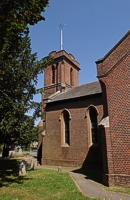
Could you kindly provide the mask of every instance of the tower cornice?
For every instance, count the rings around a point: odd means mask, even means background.
[[[64,50],[59,50],[61,51],[53,51],[48,54],[54,57],[54,61],[55,60],[59,58],[62,59],[60,58],[65,58],[68,59],[72,64],[73,62],[73,66],[74,64],[78,69],[79,71],[80,69],[80,67],[78,66],[80,66],[78,62],[77,62],[75,58],[72,54],[68,53]]]

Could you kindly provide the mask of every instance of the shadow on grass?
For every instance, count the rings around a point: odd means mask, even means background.
[[[72,172],[81,174],[85,175],[85,178],[88,179],[92,180],[99,183],[102,183],[102,168],[99,168],[93,167],[90,165],[91,166],[87,165],[89,166],[84,166],[79,169],[73,170]]]
[[[18,172],[19,166],[19,162],[16,160],[5,159],[1,159],[0,162],[0,187],[4,187],[2,186],[8,187],[11,185],[9,184],[15,183],[22,184],[23,182],[24,181],[30,179],[30,178],[25,177],[27,176],[19,176],[18,174],[19,170]]]

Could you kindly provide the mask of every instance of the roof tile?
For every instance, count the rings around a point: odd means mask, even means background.
[[[57,95],[53,95],[55,96],[50,98],[49,99],[48,103],[60,101],[69,99],[73,99],[77,98],[91,95],[98,94],[102,92],[101,89],[99,81],[94,82],[90,83],[89,83],[77,86],[75,86],[66,90],[65,92],[59,93]]]

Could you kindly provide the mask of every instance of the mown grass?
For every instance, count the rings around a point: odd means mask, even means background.
[[[75,184],[68,173],[58,173],[57,171],[44,169],[36,169],[33,171],[28,171],[28,175],[21,177],[18,176],[18,164],[19,160],[0,160],[0,200],[55,200],[59,199],[64,200],[91,200],[91,198],[85,197],[77,188]],[[97,181],[98,183],[100,179],[96,179],[90,174],[95,174],[88,170],[88,171],[84,169],[76,169],[72,171],[74,171],[85,175],[91,179]],[[101,187],[103,187],[107,190],[126,193],[130,195],[130,188],[119,188],[121,187],[110,188],[103,186]]]
[[[33,171],[28,171],[28,175],[19,178],[17,168],[18,168],[16,159],[12,161],[8,162],[9,161],[3,162],[7,164],[4,167],[0,166],[0,200],[55,200],[59,199],[66,200],[90,200],[90,198],[84,196],[77,188],[75,184],[71,178],[70,177],[68,173],[57,173],[59,172],[53,170],[37,169]],[[11,166],[13,166],[13,169],[11,169]],[[12,165],[9,163],[12,162]]]
[[[73,200],[88,200],[91,198],[84,197],[77,189],[75,185],[67,173],[58,173],[55,171],[39,169],[34,171],[30,171],[26,177],[19,177],[21,178],[11,175],[13,176],[6,176],[6,178],[3,182],[2,186],[0,190],[0,199],[7,200],[17,200],[15,199],[22,200],[26,200],[24,199],[31,200],[55,200],[59,199],[66,200],[70,199]]]

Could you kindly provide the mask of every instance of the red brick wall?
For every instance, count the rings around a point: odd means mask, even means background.
[[[110,131],[112,135],[112,142],[114,165],[114,173],[117,174],[130,174],[130,122],[130,72],[130,65],[129,67],[130,60],[130,56],[128,56],[113,72],[113,73],[108,76],[108,82],[107,80],[108,85],[107,90],[108,107],[110,119]]]
[[[96,148],[90,152],[89,151],[88,142],[87,123],[87,119],[85,118],[85,114],[88,106],[92,105],[91,104],[95,105],[99,112],[98,119],[98,121],[100,121],[102,117],[103,113],[102,101],[102,97],[97,97],[89,99],[84,99],[71,102],[71,101],[55,104],[51,104],[47,105],[46,110],[46,134],[44,139],[43,156],[42,160],[43,162],[42,164],[56,165],[71,166],[80,166],[85,162],[83,161],[87,160],[87,162],[97,160],[95,161],[99,161],[101,158],[99,148]],[[61,123],[59,119],[62,112],[64,108],[68,109],[71,115],[70,126],[70,147],[61,147]]]
[[[129,52],[130,48],[130,32],[124,39],[120,40],[120,41],[117,45],[115,49],[111,51],[106,54],[105,58],[102,62],[102,59],[98,61],[95,62],[99,65],[97,65],[97,72],[98,76],[100,76],[106,74],[115,67],[116,67],[117,63],[122,61],[123,57],[125,57],[128,52]]]
[[[70,85],[70,70],[72,67],[73,71],[72,86],[77,86],[78,84],[78,70],[71,65],[71,64],[64,60],[61,64],[60,62],[59,71],[59,82],[66,83]]]
[[[130,32],[125,39],[120,41],[116,48],[103,60],[97,64],[99,80],[103,82],[106,88],[106,98],[108,110],[109,120],[110,123],[109,132],[106,132],[106,137],[105,135],[106,143],[107,155],[106,157],[107,161],[103,161],[108,163],[108,179],[109,185],[123,185],[125,181],[125,176],[126,178],[127,186],[130,186]],[[119,178],[117,181],[117,176]]]

